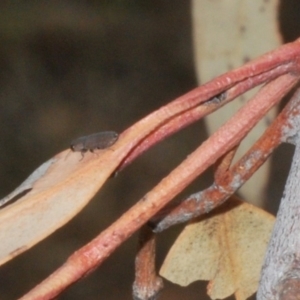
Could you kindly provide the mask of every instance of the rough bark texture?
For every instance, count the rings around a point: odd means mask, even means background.
[[[300,136],[297,132],[300,127],[300,117],[296,115],[290,122],[291,127],[283,129],[289,131],[289,141],[293,142],[296,146],[291,168],[279,209],[276,222],[270,242],[262,272],[262,276],[259,289],[257,295],[257,300],[295,299],[299,299],[300,261],[300,186],[299,182],[300,174]],[[299,92],[297,97],[299,98]]]

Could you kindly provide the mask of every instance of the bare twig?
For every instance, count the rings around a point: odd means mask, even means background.
[[[156,239],[155,235],[152,231],[148,226],[143,226],[140,232],[139,244],[139,248],[138,253],[136,257],[135,264],[135,281],[133,287],[133,295],[135,300],[153,300],[157,299],[158,294],[163,287],[163,283],[162,278],[156,275],[155,261]]]
[[[236,153],[238,146],[236,146],[222,157],[215,163],[214,178],[215,182],[219,182],[219,180],[223,178],[224,174],[226,174],[228,171]]]
[[[43,282],[28,293],[21,299],[50,299],[55,297],[67,287],[101,264],[111,253],[160,210],[172,199],[219,158],[238,144],[268,110],[278,102],[298,81],[300,42],[296,41],[264,56],[257,60],[241,68],[223,75],[201,87],[174,101],[143,119],[134,126],[140,126],[144,133],[148,132],[145,125],[157,126],[147,135],[154,139],[154,132],[160,132],[161,128],[173,119],[173,126],[177,128],[182,128],[182,124],[188,124],[192,120],[197,107],[206,101],[207,106],[212,105],[212,98],[224,92],[228,93],[241,88],[245,90],[265,81],[275,78],[272,82],[263,87],[259,94],[252,99],[231,119],[197,149],[184,161],[122,216],[96,238],[71,256],[66,263],[62,266]],[[135,136],[132,127],[122,134],[125,140],[131,145],[141,145],[139,137]],[[168,131],[162,136],[168,136]],[[180,115],[185,117],[180,119]],[[172,128],[167,129],[172,132]]]
[[[73,282],[78,280],[91,270],[98,266],[120,245],[152,217],[199,175],[203,172],[219,158],[239,143],[242,138],[246,135],[266,112],[282,98],[293,85],[297,82],[298,78],[291,74],[286,74],[276,79],[270,84],[262,88],[259,94],[253,98],[240,110],[223,126],[197,149],[183,162],[129,210],[96,238],[72,255],[63,266],[62,266],[43,282],[21,299],[38,299],[43,295],[44,299],[52,299]]]
[[[289,128],[289,130],[295,130],[293,125],[290,121],[292,116],[296,116],[298,112],[297,103],[293,98],[286,106],[263,135],[239,161],[232,167],[228,171],[227,169],[233,157],[235,150],[231,150],[223,159],[217,169],[215,175],[215,182],[208,188],[203,191],[191,195],[187,198],[179,203],[169,205],[156,215],[149,223],[155,232],[160,232],[167,229],[171,226],[188,221],[201,215],[209,212],[224,202],[244,184],[257,170],[267,159],[271,155],[275,148],[279,146],[281,142],[287,139],[287,130],[283,131],[282,128]]]
[[[189,103],[190,107],[181,113],[173,116],[161,126],[152,132],[142,141],[137,145],[135,149],[130,153],[119,167],[118,172],[124,168],[138,156],[155,144],[174,133],[225,105],[237,97],[249,90],[267,81],[273,80],[279,76],[288,72],[299,72],[299,67],[298,63],[300,50],[300,39],[293,43],[287,44],[276,50],[266,54],[247,64],[230,72],[226,73],[178,98],[174,103]],[[215,97],[220,95],[226,92],[226,97],[221,101],[210,101]]]

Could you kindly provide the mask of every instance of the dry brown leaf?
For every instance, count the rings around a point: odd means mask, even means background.
[[[180,285],[185,286],[197,280],[209,280],[208,291],[209,296],[213,299],[224,299],[233,293],[238,300],[246,299],[250,296],[257,290],[261,267],[266,249],[275,219],[272,215],[254,206],[233,197],[223,205],[211,213],[198,219],[187,226],[185,228],[173,245],[166,258],[160,271],[160,275],[172,282]]]
[[[193,0],[192,5],[193,27],[194,49],[197,75],[200,83],[202,84],[222,73],[235,68],[256,57],[279,46],[282,42],[279,31],[278,24],[278,10],[279,0],[263,1],[265,0],[221,0],[217,1],[205,0]],[[244,105],[245,101],[256,93],[258,89],[253,89],[236,100],[211,115],[204,118],[210,135],[214,132],[232,116],[234,112]],[[261,203],[263,192],[268,179],[268,175],[269,163],[265,163],[241,189],[242,194],[248,199],[254,199],[256,204]],[[250,132],[245,140],[239,148],[237,156],[245,152],[256,140],[274,118],[276,109],[272,109],[264,119]]]
[[[0,265],[25,251],[49,235],[62,226],[75,216],[92,198],[106,181],[136,143],[151,130],[149,125],[145,122],[132,127],[122,134],[117,142],[109,148],[102,150],[98,150],[94,153],[86,152],[83,158],[80,152],[73,152],[69,150],[64,151],[55,156],[43,164],[37,169],[12,193],[0,201],[0,203],[10,201],[13,197],[20,196],[19,200],[5,207],[0,210]]]
[[[24,191],[29,190],[27,194],[14,203],[0,210],[0,264],[23,252],[35,244],[66,223],[84,207],[110,175],[117,165],[117,160],[112,157],[116,156],[113,147],[106,150],[98,151],[95,153],[86,153],[82,160],[79,152],[74,153],[69,150],[62,152],[51,159],[38,168],[23,184],[12,193],[2,200],[8,200],[13,197]],[[94,168],[96,163],[99,168]]]

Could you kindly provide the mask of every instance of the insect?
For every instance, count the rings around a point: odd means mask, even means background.
[[[72,141],[70,145],[71,150],[75,152],[81,152],[82,157],[83,157],[85,152],[89,151],[92,152],[97,149],[103,149],[107,148],[112,145],[116,142],[118,138],[118,134],[116,132],[112,131],[104,131],[102,132],[96,133],[86,136],[80,137]]]

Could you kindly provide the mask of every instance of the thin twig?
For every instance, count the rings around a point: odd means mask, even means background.
[[[165,230],[174,225],[186,222],[201,215],[209,212],[223,203],[243,185],[257,170],[268,158],[279,145],[289,137],[288,133],[295,129],[294,124],[290,121],[300,113],[297,101],[295,101],[296,93],[286,106],[262,136],[240,160],[232,167],[228,170],[226,170],[232,159],[235,150],[231,150],[222,160],[215,175],[215,182],[209,188],[191,195],[179,203],[172,204],[166,207],[153,218],[149,223],[155,232],[160,232]],[[282,129],[287,127],[287,131]]]
[[[148,226],[143,226],[140,231],[139,243],[139,247],[137,255],[135,261],[135,281],[133,287],[133,298],[136,300],[156,300],[160,291],[163,287],[163,280],[156,273],[155,262],[156,240],[156,236]]]
[[[219,158],[239,143],[240,141],[266,112],[281,99],[281,97],[298,81],[299,65],[300,42],[296,41],[267,54],[256,60],[234,71],[227,73],[183,96],[149,115],[122,134],[123,143],[128,141],[128,146],[124,147],[124,151],[141,144],[141,137],[151,136],[166,124],[173,119],[177,122],[171,126],[182,128],[182,124],[189,124],[196,113],[192,110],[205,101],[207,106],[212,105],[212,99],[224,92],[228,93],[245,85],[250,88],[258,84],[258,77],[262,78],[260,83],[275,78],[273,82],[269,84],[228,122],[172,172],[113,224],[87,245],[73,254],[63,266],[56,271],[52,275],[21,299],[50,299],[55,297],[68,286],[102,263],[114,250],[160,210],[176,195],[184,189],[194,178],[198,176]],[[139,130],[140,136],[136,136],[134,128]],[[164,136],[170,135],[165,130]],[[185,116],[180,120],[179,115]],[[120,153],[123,161],[124,154]],[[172,128],[167,128],[173,133]],[[287,72],[291,73],[280,76]]]
[[[191,105],[190,109],[189,109],[174,116],[168,120],[164,124],[153,131],[138,144],[130,153],[120,165],[117,172],[121,171],[137,157],[143,153],[152,146],[160,141],[200,119],[215,111],[249,90],[267,81],[271,81],[279,76],[288,72],[295,68],[291,62],[284,61],[285,64],[281,65],[276,64],[276,68],[272,65],[267,70],[261,70],[261,65],[263,62],[259,59],[253,62],[251,69],[258,70],[255,74],[245,78],[244,73],[250,70],[246,65],[227,74],[222,75],[202,86],[182,96],[176,100],[182,103],[190,101],[195,102],[194,100],[197,99],[197,105]],[[220,95],[224,95],[224,98],[220,101],[212,101],[215,97]],[[229,83],[232,76],[234,79],[231,84],[224,84],[226,79]],[[223,85],[223,90],[218,87]],[[203,97],[204,92],[207,96]]]
[[[68,259],[66,263],[57,270],[49,277],[20,299],[50,299],[55,297],[67,287],[101,264],[109,255],[137,230],[159,211],[172,199],[219,158],[239,143],[267,111],[273,107],[298,81],[298,77],[292,74],[285,74],[274,80],[261,89],[259,93],[254,97],[214,134],[197,149],[194,152],[155,187],[149,192],[123,215],[97,237],[85,246],[76,252]]]

